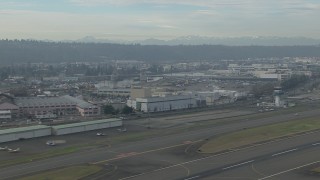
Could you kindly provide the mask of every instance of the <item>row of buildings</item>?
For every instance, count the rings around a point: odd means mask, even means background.
[[[0,130],[0,143],[8,142],[13,141],[24,139],[28,139],[48,136],[55,135],[61,135],[77,133],[95,130],[115,127],[122,126],[122,119],[112,118],[111,119],[107,119],[95,120],[86,122],[82,122],[69,124],[58,125],[54,126],[40,125],[23,127],[15,128]],[[65,143],[65,140],[53,140],[48,142],[59,143]]]
[[[200,107],[213,105],[220,104],[230,103],[235,102],[238,98],[247,96],[247,93],[239,93],[235,91],[225,90],[220,90],[200,92],[187,92],[176,94],[166,94],[158,96],[152,96],[151,90],[148,88],[133,88],[130,97],[127,101],[127,106],[131,107],[137,111],[146,112],[155,112],[170,111],[174,110],[195,108]]]
[[[257,78],[266,79],[272,79],[281,81],[290,78],[293,74],[298,75],[312,76],[312,72],[306,68],[299,68],[292,65],[286,64],[252,64],[248,65],[234,64],[229,64],[228,67],[228,72],[231,73],[241,75],[248,74],[246,75],[251,75]]]
[[[77,98],[68,95],[56,97],[13,97],[4,94],[0,94],[2,101],[0,105],[0,119],[7,119],[23,117],[34,118],[50,118],[54,117],[70,115],[74,116],[77,115],[85,117],[96,116],[101,115],[100,107]]]

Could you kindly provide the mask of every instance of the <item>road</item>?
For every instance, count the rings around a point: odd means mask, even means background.
[[[303,112],[297,117],[292,114],[285,114],[274,117],[270,117],[257,119],[243,119],[238,121],[234,121],[224,124],[215,125],[204,129],[188,131],[182,133],[158,137],[139,141],[120,144],[101,148],[91,149],[81,152],[28,163],[0,169],[0,179],[14,179],[19,176],[22,176],[27,174],[60,167],[86,163],[107,165],[107,172],[112,172],[114,167],[118,170],[103,176],[103,173],[100,179],[119,179],[138,175],[142,173],[146,173],[146,177],[142,176],[137,179],[150,179],[148,173],[157,170],[164,168],[168,168],[169,172],[163,171],[164,175],[168,175],[168,179],[182,178],[226,165],[225,166],[239,162],[244,162],[251,158],[282,151],[286,149],[300,144],[317,142],[318,138],[320,134],[311,134],[308,136],[300,137],[303,139],[291,141],[290,139],[271,146],[265,145],[243,151],[239,151],[224,155],[213,157],[218,158],[205,163],[205,168],[196,164],[195,168],[189,167],[185,167],[184,163],[204,158],[210,159],[211,156],[194,153],[186,154],[186,150],[201,141],[210,137],[239,130],[245,128],[259,126],[272,123],[291,120],[298,118],[311,117],[319,117],[320,113],[317,109],[311,111]],[[208,166],[206,163],[212,164],[212,161],[214,166]],[[171,166],[173,166],[174,172],[171,172]],[[188,166],[194,163],[187,163]],[[159,175],[154,177],[163,177]]]

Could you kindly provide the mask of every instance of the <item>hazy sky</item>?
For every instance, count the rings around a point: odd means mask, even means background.
[[[60,40],[67,39],[71,40],[81,38],[85,36],[93,36],[97,38],[110,39],[143,39],[150,38],[169,39],[181,36],[196,35],[202,36],[225,37],[254,36],[282,36],[286,37],[299,36],[316,38],[320,38],[320,0],[0,0],[0,39],[8,38],[13,39],[27,38]]]

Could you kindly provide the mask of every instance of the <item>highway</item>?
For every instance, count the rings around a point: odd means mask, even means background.
[[[17,165],[0,169],[0,179],[14,179],[20,176],[32,173],[55,168],[86,163],[110,166],[115,167],[116,171],[95,179],[149,179],[152,177],[158,177],[161,179],[178,179],[199,176],[208,171],[214,170],[218,168],[231,166],[252,160],[252,158],[263,157],[270,154],[281,152],[295,147],[319,142],[320,133],[316,133],[297,137],[277,142],[272,142],[275,144],[267,144],[244,150],[237,151],[230,153],[212,156],[193,153],[188,154],[186,150],[195,146],[209,137],[239,130],[245,128],[259,126],[272,123],[293,120],[299,118],[310,117],[319,117],[320,113],[317,109],[300,113],[299,117],[290,114],[285,114],[274,117],[270,117],[258,119],[246,119],[213,126],[204,129],[188,131],[182,133],[157,137],[134,142],[125,143],[92,149],[76,153],[24,164]],[[115,169],[107,169],[108,173]],[[318,151],[318,147],[314,147]]]

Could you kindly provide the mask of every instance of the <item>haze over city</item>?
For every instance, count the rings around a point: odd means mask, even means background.
[[[163,39],[167,40],[179,37],[192,35],[214,37],[240,37],[247,36],[251,37],[264,36],[291,37],[306,37],[320,39],[320,24],[317,23],[320,16],[320,2],[316,0],[229,0],[225,1],[217,0],[100,0],[57,0],[53,1],[45,0],[2,0],[0,3],[0,28],[1,39],[24,39],[53,40],[57,41],[64,40],[74,40],[89,36],[100,39],[123,40],[141,40],[151,38]]]

